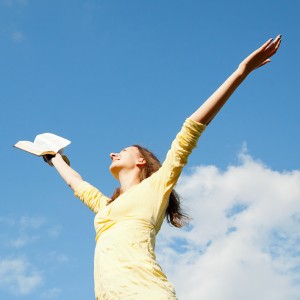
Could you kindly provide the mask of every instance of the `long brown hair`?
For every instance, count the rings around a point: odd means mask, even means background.
[[[187,224],[190,218],[181,208],[181,201],[179,196],[175,190],[173,189],[170,194],[169,199],[169,203],[166,212],[166,218],[168,223],[178,228],[182,227]],[[145,159],[146,163],[142,169],[141,168],[140,182],[149,177],[154,173],[160,169],[161,164],[157,157],[150,151],[146,148],[139,145],[132,145],[139,150],[140,155]],[[111,198],[112,203],[121,193],[121,189],[117,188],[114,192]]]

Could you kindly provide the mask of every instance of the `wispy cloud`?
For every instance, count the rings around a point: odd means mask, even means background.
[[[65,263],[69,261],[69,257],[65,254],[63,253],[59,253],[55,251],[52,251],[52,252],[45,254],[44,255],[44,260],[52,264],[55,263]]]
[[[13,33],[12,31],[11,37],[14,42],[19,43],[23,42],[26,39],[24,33],[20,31],[14,31]]]
[[[11,215],[7,216],[1,216],[0,219],[0,224],[4,224],[3,225],[11,227],[15,225],[17,222],[16,218]]]
[[[8,7],[12,6],[14,1],[12,0],[1,0],[1,3],[5,6],[10,6]]]
[[[297,300],[300,294],[300,171],[284,172],[275,171],[254,160],[243,150],[240,154],[240,164],[228,167],[226,171],[222,172],[215,166],[201,166],[192,169],[192,173],[182,177],[177,189],[190,209],[193,221],[188,230],[177,230],[165,225],[158,239],[158,257],[174,284],[180,299],[199,299],[222,300],[227,299],[234,300],[247,299]]]
[[[36,241],[40,238],[36,235],[31,236],[25,235],[23,235],[16,238],[12,239],[11,239],[7,246],[10,246],[14,248],[20,248],[24,247],[29,244],[34,242],[35,241]]]
[[[53,225],[42,216],[31,216],[25,215],[21,216],[13,215],[9,215],[7,216],[0,216],[0,245],[6,248],[16,248],[14,249],[22,248],[39,240],[46,237],[46,236],[54,239],[58,238],[62,230],[61,226],[57,225]]]
[[[26,228],[38,229],[43,225],[44,225],[46,221],[45,218],[38,216],[31,217],[27,216],[22,216],[19,222],[21,227],[25,229]]]
[[[48,233],[49,237],[54,238],[58,237],[60,234],[62,229],[60,229],[62,228],[58,226],[54,226],[50,228],[49,227]]]
[[[41,294],[41,298],[46,299],[57,299],[57,298],[61,293],[61,289],[57,288],[52,288],[46,291]]]
[[[40,273],[31,266],[26,259],[18,257],[20,258],[12,258],[0,259],[0,288],[13,294],[20,295],[24,295],[28,294],[32,292],[42,283],[43,279]]]
[[[47,276],[49,270],[48,265],[52,268],[59,268],[63,265],[67,264],[70,260],[68,256],[63,253],[49,250],[45,241],[49,242],[49,237],[56,239],[59,235],[61,230],[61,226],[53,224],[41,216],[19,215],[0,216],[0,245],[4,247],[0,247],[0,288],[7,293],[19,295],[25,295],[33,293],[40,287],[41,283],[47,283]],[[55,299],[60,296],[61,291],[58,287],[52,288],[48,289],[43,293],[42,298],[49,299]],[[36,243],[34,249],[30,246],[37,241],[41,241],[41,243]],[[38,266],[38,270],[34,266]]]
[[[42,217],[38,216],[19,216],[12,215],[0,217],[0,222],[7,230],[1,230],[2,238],[0,244],[4,244],[6,247],[21,248],[36,241],[40,238],[38,231],[40,229],[46,224],[46,220]],[[14,235],[9,230],[9,229],[14,230]]]
[[[29,0],[1,0],[1,2],[4,6],[11,7],[14,5],[18,5],[27,6],[29,4]]]

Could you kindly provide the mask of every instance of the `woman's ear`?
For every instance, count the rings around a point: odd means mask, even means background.
[[[146,164],[146,160],[143,158],[138,158],[136,165],[140,167]]]

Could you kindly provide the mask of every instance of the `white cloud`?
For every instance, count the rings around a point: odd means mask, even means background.
[[[56,262],[61,263],[65,263],[69,261],[69,257],[65,254],[63,253],[59,253],[55,251],[53,251],[45,255],[44,259],[45,259],[51,263]]]
[[[57,288],[52,288],[42,293],[41,296],[44,299],[56,299],[60,294],[61,293],[61,289]]]
[[[1,223],[4,224],[6,226],[12,227],[13,226],[16,224],[16,220],[15,217],[11,216],[4,216],[0,217],[0,225]]]
[[[7,227],[14,227],[14,226],[21,230],[33,229],[35,230],[39,229],[46,223],[46,219],[44,217],[38,216],[31,216],[25,215],[21,216],[13,215],[9,215],[5,216],[1,216],[0,219],[0,223],[1,223]]]
[[[299,299],[300,291],[300,171],[284,172],[275,171],[252,159],[246,152],[242,151],[239,165],[231,166],[225,171],[220,171],[216,166],[202,166],[193,168],[191,174],[183,175],[177,189],[186,204],[193,219],[191,227],[187,230],[172,229],[168,226],[164,226],[158,238],[157,249],[158,258],[166,272],[175,286],[179,299],[242,300],[252,299],[293,300]]]
[[[48,233],[49,237],[53,238],[57,238],[61,233],[62,230],[60,226],[54,226],[50,228],[49,227]]]
[[[47,275],[47,268],[42,271],[38,270],[22,256],[20,258],[17,253],[27,253],[28,258],[30,255],[30,250],[27,246],[41,239],[44,246],[44,240],[50,236],[55,238],[60,234],[61,226],[55,225],[49,226],[49,222],[43,216],[30,216],[26,215],[20,216],[14,215],[0,216],[0,289],[15,295],[24,295],[33,293],[45,281],[43,277]],[[48,249],[41,253],[41,249],[38,245],[34,255],[37,262],[43,262],[43,265],[51,265],[51,267],[58,267],[69,262],[69,257],[63,253],[53,251],[49,253]],[[40,294],[41,298],[50,299],[56,299],[61,293],[60,289],[53,287]],[[10,252],[10,257],[6,258],[5,252]]]
[[[43,225],[44,225],[46,221],[45,220],[43,217],[36,217],[22,216],[20,219],[20,226],[25,229],[26,228],[38,229]]]
[[[19,43],[25,40],[26,39],[24,33],[20,31],[14,31],[13,33],[12,31],[11,37],[13,41]]]
[[[32,292],[41,284],[43,280],[41,274],[37,271],[23,258],[8,258],[0,260],[0,288],[4,290],[8,291],[13,294],[24,295],[28,294]]]
[[[1,3],[6,6],[12,6],[13,4],[13,0],[2,0]]]
[[[38,240],[40,238],[37,236],[33,236],[23,235],[19,237],[11,240],[9,241],[8,246],[12,246],[14,248],[21,248],[26,246],[31,243],[32,243]]]
[[[10,215],[6,216],[0,217],[0,224],[5,225],[6,229],[3,228],[0,233],[2,233],[2,238],[0,244],[2,244],[6,247],[21,248],[26,246],[40,239],[40,235],[36,233],[46,222],[45,218],[38,216],[25,216],[27,215],[21,216]],[[13,228],[15,233],[11,234],[6,228]]]
[[[15,4],[19,4],[25,6],[27,6],[29,4],[29,0],[1,0],[1,2],[4,6],[11,7]]]

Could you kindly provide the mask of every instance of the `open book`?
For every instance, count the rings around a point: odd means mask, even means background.
[[[14,146],[15,147],[28,152],[35,155],[39,156],[48,155],[46,154],[54,155],[58,152],[62,154],[63,150],[67,146],[71,143],[71,141],[51,133],[44,133],[36,136],[34,142],[26,141],[21,141],[17,142]]]

